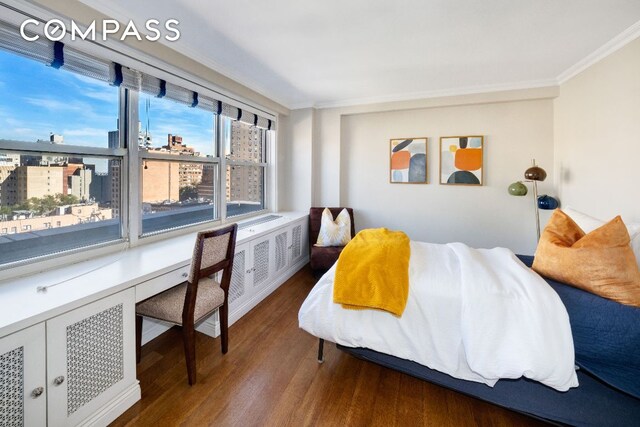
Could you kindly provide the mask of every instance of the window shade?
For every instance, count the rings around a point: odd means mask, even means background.
[[[54,59],[54,43],[43,37],[31,42],[22,38],[19,28],[0,21],[0,48],[1,48],[48,65],[52,63]],[[35,35],[35,34],[25,30],[26,35]]]
[[[242,110],[237,107],[203,95],[174,84],[170,82],[166,82],[154,76],[146,74],[142,74],[141,81],[141,91],[155,97],[165,97],[179,103],[189,106],[193,106],[237,120],[266,129],[275,130],[275,122],[261,116]],[[219,112],[219,104],[222,107]]]
[[[241,111],[239,121],[252,126],[256,124],[257,117],[255,114],[242,110]]]
[[[111,62],[92,57],[84,53],[65,46],[63,51],[64,59],[63,69],[108,83],[113,83],[114,79],[113,63]]]
[[[133,90],[139,91],[141,86],[141,76],[140,72],[122,66],[122,81],[121,86],[122,86],[128,89]]]
[[[141,91],[156,97],[164,97],[185,105],[192,106],[223,115],[250,125],[255,125],[263,129],[275,130],[275,122],[269,119],[241,109],[237,107],[215,99],[203,96],[198,93],[150,75],[141,73],[137,71],[106,60],[100,59],[62,43],[57,43],[59,52],[58,59],[55,54],[55,43],[41,36],[37,41],[28,41],[22,38],[19,28],[10,24],[0,21],[0,48],[7,50],[48,65],[60,66],[66,70],[115,85],[125,87],[131,90]]]

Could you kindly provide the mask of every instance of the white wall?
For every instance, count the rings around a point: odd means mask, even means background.
[[[412,239],[431,242],[461,241],[476,247],[506,246],[519,253],[534,253],[536,240],[533,197],[510,197],[506,191],[509,184],[522,178],[533,157],[550,174],[540,188],[553,194],[553,111],[551,99],[517,101],[350,115],[342,117],[340,167],[341,174],[340,191],[341,204],[355,208],[357,228],[386,227],[405,231]],[[484,185],[480,187],[439,185],[439,136],[478,135],[485,135],[484,172]],[[429,184],[389,184],[389,140],[393,138],[428,136],[428,170]]]
[[[609,219],[618,214],[623,215],[623,220],[640,222],[640,97],[640,38],[622,48],[561,85],[560,94],[554,105],[555,147],[555,165],[558,177],[557,182],[563,203],[602,219]]]
[[[311,205],[313,196],[312,175],[313,167],[312,158],[314,135],[314,129],[315,109],[307,109],[295,110],[286,118],[281,117],[279,121],[280,131],[278,154],[278,177],[279,185],[278,190],[279,210],[300,211],[307,211]]]

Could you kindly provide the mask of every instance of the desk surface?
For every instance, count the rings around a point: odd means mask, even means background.
[[[19,278],[8,280],[0,283],[0,337],[7,335],[88,303],[189,264],[191,260],[196,232],[139,246],[71,265]],[[307,215],[299,212],[276,213],[282,217],[263,224],[256,225],[239,231],[237,237],[237,246],[290,223]],[[39,286],[48,286],[47,292],[37,292]],[[242,222],[247,222],[261,217],[255,217]]]

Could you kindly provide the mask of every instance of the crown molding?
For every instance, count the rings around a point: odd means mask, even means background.
[[[503,84],[481,85],[464,88],[456,88],[433,91],[426,91],[401,94],[386,95],[373,97],[358,98],[340,101],[330,101],[315,104],[313,107],[320,109],[352,107],[353,106],[376,104],[409,101],[413,101],[425,99],[449,97],[507,91],[533,89],[547,87],[555,87],[559,85],[556,79],[549,79],[535,81],[516,83]]]
[[[567,81],[601,60],[615,52],[640,36],[640,20],[634,24],[593,52],[560,74],[557,78],[558,84],[563,84]]]

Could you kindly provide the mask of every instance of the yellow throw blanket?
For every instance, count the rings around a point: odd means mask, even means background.
[[[410,240],[405,233],[398,231],[391,231],[385,228],[362,230],[348,243],[339,256],[335,277],[333,293],[333,301],[349,309],[361,309],[370,308],[384,310],[397,316],[401,316],[405,308],[408,296],[409,284],[409,276]]]

